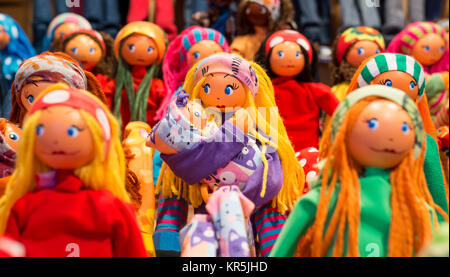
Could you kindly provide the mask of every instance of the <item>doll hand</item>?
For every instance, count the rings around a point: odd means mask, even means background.
[[[243,109],[238,109],[240,110],[236,111],[233,117],[228,120],[237,127],[241,129],[247,135],[250,129],[254,128],[254,123],[247,110]]]
[[[177,153],[174,149],[168,146],[159,136],[156,132],[152,130],[148,136],[146,140],[146,146],[158,150],[160,153],[168,155],[175,154]]]

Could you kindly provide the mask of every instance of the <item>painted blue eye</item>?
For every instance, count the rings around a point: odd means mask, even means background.
[[[95,49],[91,47],[89,50],[90,53],[94,53],[95,51]]]
[[[401,128],[402,132],[406,135],[410,133],[411,129],[409,125],[405,122],[405,123],[402,124]]]
[[[385,82],[385,86],[392,87],[392,81],[390,79],[386,79]]]
[[[75,138],[77,137],[79,133],[79,129],[77,127],[73,126],[72,126],[67,129],[67,133],[71,138]]]
[[[76,47],[72,48],[71,50],[73,54],[77,54],[78,50]]]
[[[357,49],[357,53],[360,55],[363,55],[365,52],[364,48],[361,47]]]
[[[410,84],[410,90],[413,90],[416,86],[416,85],[414,81],[411,81]]]
[[[301,56],[301,54],[298,50],[296,53],[296,57],[298,60]]]
[[[194,117],[195,116],[199,118],[201,117],[201,113],[199,111],[195,111],[194,113]]]
[[[440,49],[441,52],[444,52],[445,48],[444,46],[441,46]]]
[[[205,94],[208,94],[210,91],[210,86],[211,85],[207,84],[203,87],[204,89]]]
[[[279,51],[278,54],[279,57],[282,58],[284,57],[284,52],[283,51]]]
[[[27,99],[30,104],[32,104],[34,101],[34,96],[33,95],[29,95],[28,97],[27,95]]]
[[[225,89],[225,93],[226,95],[230,95],[233,94],[233,89],[231,85],[228,85]]]
[[[36,129],[36,135],[38,136],[42,136],[44,132],[44,128],[42,124],[41,124],[37,126]]]
[[[134,44],[130,44],[129,46],[128,44],[129,51],[134,52],[135,50],[135,45]]]
[[[367,121],[369,129],[374,130],[376,130],[377,129],[379,124],[377,119],[373,118],[374,119],[371,119]]]
[[[375,53],[378,54],[382,51],[380,49],[376,49]]]
[[[10,133],[9,136],[10,139],[14,141],[17,141],[19,138],[17,134],[15,133]]]
[[[194,52],[193,55],[195,59],[199,59],[200,55],[200,53],[198,52]]]
[[[425,46],[424,47],[424,48],[426,52],[430,51],[430,47],[427,45]]]
[[[149,46],[147,50],[148,53],[152,53],[154,49],[153,47]]]

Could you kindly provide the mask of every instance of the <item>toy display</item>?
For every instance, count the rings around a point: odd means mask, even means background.
[[[331,116],[339,103],[337,99],[331,91],[330,87],[320,83],[314,83],[312,70],[313,66],[313,49],[310,43],[303,35],[298,32],[290,30],[282,30],[274,33],[264,40],[263,44],[255,56],[255,61],[267,69],[269,77],[272,79],[275,95],[276,102],[287,131],[296,152],[309,147],[319,148],[319,130],[320,112],[322,111]]]
[[[425,152],[425,135],[422,122],[414,101],[400,90],[378,85],[371,85],[357,90],[347,96],[339,106],[325,132],[321,146],[320,158],[325,160],[316,184],[310,192],[301,198],[291,213],[270,256],[349,256],[380,257],[413,256],[425,247],[432,238],[432,229],[437,227],[436,209],[448,222],[448,217],[433,201],[427,187],[423,170],[423,163]]]
[[[145,121],[152,127],[156,123],[154,119],[157,110],[160,106],[166,94],[163,81],[157,77],[166,49],[166,38],[162,29],[153,23],[137,21],[126,25],[119,33],[115,39],[114,46],[114,52],[118,62],[118,67],[115,79],[115,89],[112,91],[105,91],[111,109],[124,128],[131,121]]]
[[[0,95],[0,117],[9,118],[11,110],[10,104],[11,100],[9,89],[14,81],[15,75],[21,63],[28,58],[35,55],[35,51],[22,28],[20,26],[13,18],[0,12],[0,69],[2,77],[1,80],[2,92]]]
[[[430,115],[437,130],[440,126],[449,126],[449,72],[442,72],[440,73],[435,73],[429,76],[428,80],[426,82],[426,89],[427,100],[430,105]]]
[[[382,35],[377,30],[370,27],[360,26],[346,29],[342,34],[338,35],[333,43],[332,50],[332,61],[329,65],[331,75],[332,91],[340,101],[345,98],[348,86],[353,76],[360,65],[364,60],[372,56],[385,51],[385,42]]]
[[[16,168],[7,187],[5,194],[0,200],[0,232],[22,243],[25,247],[27,256],[68,256],[75,247],[79,256],[146,256],[141,234],[138,227],[133,209],[129,203],[129,197],[125,190],[125,163],[123,151],[120,144],[118,123],[103,103],[89,93],[58,84],[50,87],[39,96],[29,111],[23,129],[23,136],[17,154]]]
[[[233,54],[237,54],[248,60],[253,60],[255,54],[263,41],[267,36],[271,32],[283,29],[289,29],[289,24],[293,23],[294,13],[292,3],[288,0],[271,0],[267,1],[261,0],[245,0],[240,2],[238,7],[237,22],[237,35],[231,44],[231,50]]]
[[[19,68],[11,90],[12,104],[12,109],[10,117],[10,121],[21,126],[26,113],[37,98],[43,91],[53,84],[61,82],[66,84],[73,88],[87,90],[91,93],[99,98],[102,102],[106,102],[105,95],[101,89],[97,79],[91,73],[84,71],[78,63],[71,57],[63,53],[55,53],[45,52],[41,54],[25,60]]]

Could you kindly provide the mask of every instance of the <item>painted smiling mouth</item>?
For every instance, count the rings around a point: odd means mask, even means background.
[[[215,107],[220,108],[226,108],[226,106],[224,105],[218,105]]]
[[[70,156],[78,154],[81,151],[77,151],[70,153],[60,150],[58,151],[53,151],[52,150],[51,155],[57,156],[55,155],[62,156]]]
[[[377,152],[383,153],[396,154],[400,154],[404,152],[400,152],[393,150],[395,149],[386,148],[382,149],[378,149],[371,147],[370,148],[371,150]]]
[[[139,62],[145,62],[145,60],[143,59],[138,59]]]

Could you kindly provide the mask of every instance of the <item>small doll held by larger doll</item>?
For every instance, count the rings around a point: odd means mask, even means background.
[[[22,131],[19,127],[3,118],[0,118],[0,198],[3,194],[10,177],[14,170],[15,165],[16,155]]]
[[[22,243],[26,249],[27,256],[68,256],[74,247],[79,250],[79,255],[85,257],[108,256],[146,256],[141,234],[138,227],[134,211],[125,188],[125,165],[124,154],[119,140],[120,130],[116,120],[105,105],[89,93],[59,84],[50,87],[38,97],[27,115],[23,130],[23,137],[19,146],[16,168],[7,187],[5,194],[0,200],[0,234],[4,234]]]
[[[255,63],[251,63],[238,56],[230,54],[215,54],[201,61],[189,71],[183,88],[190,96],[190,101],[201,101],[202,106],[212,115],[219,129],[210,138],[200,142],[190,149],[172,155],[160,155],[168,167],[162,170],[159,181],[162,181],[156,227],[154,235],[155,247],[160,254],[172,254],[180,252],[180,243],[179,232],[186,222],[188,204],[194,207],[196,215],[208,214],[213,217],[215,212],[204,206],[208,203],[209,195],[215,187],[219,189],[229,186],[239,189],[245,197],[251,201],[255,207],[251,220],[255,227],[253,235],[260,240],[259,255],[267,256],[286,218],[286,214],[302,194],[304,179],[304,173],[296,158],[295,153],[286,133],[284,125],[277,111],[272,86],[270,80],[261,67]],[[242,129],[234,124],[232,118],[242,116],[245,120],[247,116],[256,126]],[[247,247],[252,243],[237,235],[242,243],[247,242]],[[178,220],[173,220],[173,213],[179,214]],[[196,239],[192,236],[193,242],[188,248],[193,247]],[[230,253],[221,251],[218,255],[227,255]],[[185,239],[190,237],[187,233],[182,233]],[[236,124],[243,121],[236,119]]]
[[[379,84],[400,89],[410,97],[416,104],[423,122],[424,128],[426,135],[426,147],[424,165],[424,171],[428,187],[435,203],[439,205],[445,212],[448,212],[447,200],[448,198],[448,183],[444,177],[443,170],[439,157],[436,134],[436,130],[430,117],[425,88],[425,74],[421,65],[413,57],[400,54],[387,53],[383,53],[375,56],[364,61],[358,69],[350,84],[348,93],[352,93],[357,88],[375,84]]]
[[[263,43],[255,56],[255,60],[267,70],[274,87],[276,102],[287,131],[296,152],[309,147],[319,148],[319,129],[320,111],[323,110],[327,115],[332,115],[339,102],[333,94],[328,86],[320,83],[313,83],[313,75],[312,71],[314,58],[313,48],[309,42],[303,35],[296,31],[288,30],[281,30],[270,35]]]
[[[448,223],[448,216],[434,202],[427,187],[423,170],[423,164],[426,144],[422,120],[415,104],[410,97],[400,90],[378,85],[372,85],[357,90],[346,97],[336,110],[331,123],[326,128],[321,145],[320,156],[324,163],[315,187],[299,201],[289,217],[270,256],[345,256],[410,257],[416,254],[431,241],[434,229],[438,228],[437,211]]]
[[[98,97],[101,101],[105,103],[106,99],[104,94],[100,87],[100,85],[94,75],[87,71],[84,71],[78,63],[71,57],[63,53],[58,52],[56,53],[45,52],[41,54],[25,60],[19,69],[11,89],[12,105],[12,109],[10,117],[10,121],[21,126],[25,115],[39,95],[50,86],[56,83],[64,83],[73,88],[87,90],[92,94]]]

